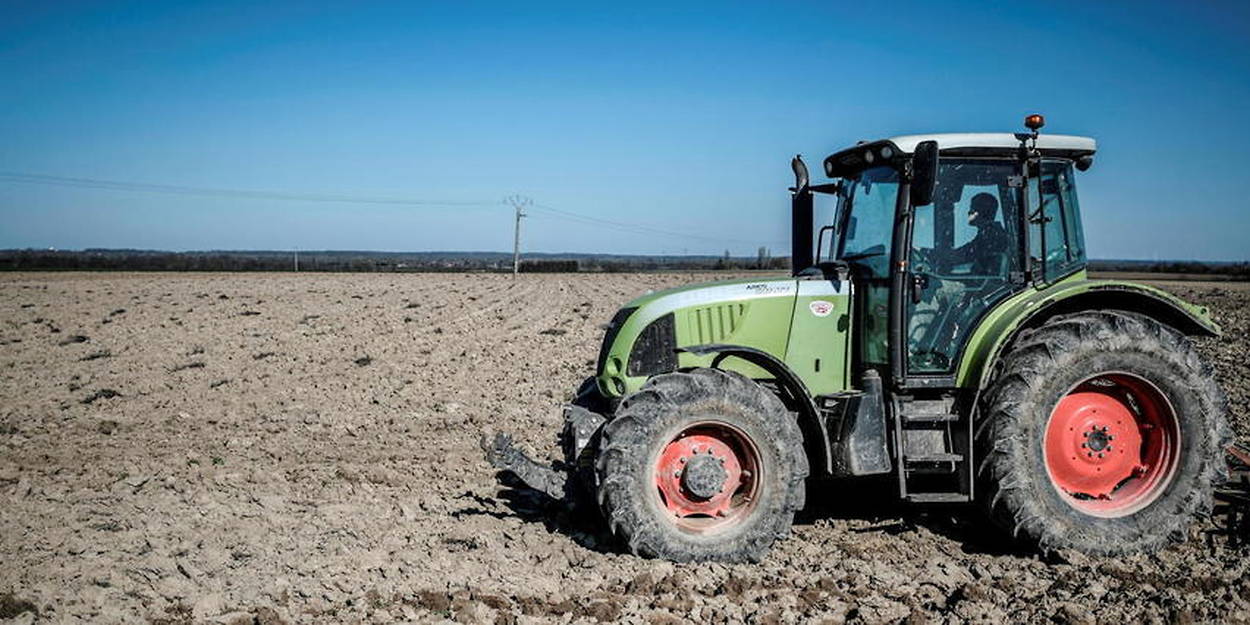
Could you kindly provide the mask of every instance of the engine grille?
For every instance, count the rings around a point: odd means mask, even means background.
[[[670,313],[653,320],[640,334],[631,350],[626,372],[631,376],[648,376],[672,371],[676,369],[677,363],[674,315]]]
[[[693,309],[689,314],[689,325],[697,344],[720,343],[732,334],[740,325],[748,305],[744,303],[727,303]]]

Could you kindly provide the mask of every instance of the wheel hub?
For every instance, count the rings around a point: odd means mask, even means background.
[[[696,498],[707,500],[724,490],[725,483],[729,476],[724,467],[724,458],[717,458],[710,454],[696,454],[686,461],[682,476],[682,485],[685,490]]]
[[[687,428],[666,444],[655,464],[655,481],[662,505],[679,525],[692,531],[702,532],[736,522],[753,507],[759,461],[758,454],[745,435],[732,426],[705,422]]]
[[[1086,433],[1088,449],[1092,452],[1103,452],[1104,450],[1111,451],[1110,442],[1114,440],[1114,436],[1107,433],[1107,427],[1103,426],[1100,430],[1096,425],[1091,427],[1091,431]]]

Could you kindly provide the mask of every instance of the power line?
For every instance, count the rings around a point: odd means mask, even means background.
[[[395,205],[432,206],[499,207],[499,202],[418,199],[414,198],[366,196],[320,193],[303,193],[263,190],[159,184],[17,172],[0,171],[0,181],[62,187],[239,199]],[[519,218],[528,216],[542,216],[634,234],[667,236],[723,244],[731,243],[757,245],[759,241],[673,231],[642,224],[611,220],[530,202],[527,207],[547,213],[543,216],[520,212],[515,203],[505,200],[505,204],[512,204],[518,214],[514,242],[514,257],[519,249]]]
[[[622,222],[595,217],[564,210],[541,204],[534,204],[533,208],[553,213],[566,218],[588,224],[606,226],[639,234],[655,234],[701,240],[719,243],[737,243],[753,245],[757,245],[759,241],[694,234],[673,231],[657,228],[647,225]]]
[[[374,197],[331,194],[297,193],[263,190],[253,190],[142,183],[0,171],[0,180],[12,182],[78,188],[84,188],[200,196],[289,201],[352,203],[402,205],[457,206],[497,206],[497,202],[429,200],[425,199]]]

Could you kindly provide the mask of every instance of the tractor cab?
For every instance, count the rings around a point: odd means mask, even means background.
[[[823,166],[832,183],[810,185],[802,159],[795,158],[796,185],[793,190],[793,270],[800,279],[818,279],[841,272],[849,274],[859,292],[854,316],[860,328],[855,356],[860,367],[876,370],[899,388],[952,388],[964,348],[975,325],[1000,302],[1024,290],[1053,283],[1082,272],[1087,266],[1073,172],[1089,168],[1096,148],[1094,139],[1056,135],[980,133],[902,136],[855,146],[830,155]],[[813,222],[813,194],[829,194],[836,200],[836,209],[826,224]]]

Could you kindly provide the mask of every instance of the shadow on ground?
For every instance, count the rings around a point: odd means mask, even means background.
[[[1032,558],[1037,556],[1036,550],[1013,540],[987,519],[975,504],[952,504],[922,505],[905,503],[897,498],[897,481],[891,476],[846,480],[810,479],[807,485],[807,506],[796,516],[795,523],[799,525],[811,524],[821,520],[867,521],[876,525],[854,528],[851,532],[897,535],[915,531],[920,527],[959,543],[962,551],[968,554],[1009,555]]]
[[[855,481],[810,480],[807,486],[807,506],[796,515],[795,525],[810,525],[823,520],[866,521],[874,525],[851,528],[854,534],[880,533],[887,535],[899,535],[914,532],[920,527],[959,543],[963,552],[969,554],[1009,555],[1027,558],[1038,557],[1038,552],[1012,539],[982,516],[979,508],[971,505],[919,506],[906,504],[898,500],[892,479],[867,478]],[[527,523],[542,523],[547,530],[569,536],[577,545],[602,553],[624,553],[624,549],[611,534],[593,501],[579,501],[573,505],[527,486],[509,470],[496,472],[496,479],[503,488],[495,500],[482,498],[481,505],[454,512],[452,516],[486,515],[498,518],[514,516]],[[499,503],[508,511],[499,511]]]
[[[511,471],[503,470],[494,474],[498,483],[505,488],[494,498],[475,497],[480,505],[452,512],[452,517],[473,516],[489,516],[500,518],[514,516],[527,523],[541,523],[550,532],[559,533],[568,537],[581,547],[601,553],[624,553],[623,549],[609,532],[606,524],[593,501],[577,501],[571,504],[566,500],[556,499],[541,491],[529,487]],[[500,503],[508,512],[498,510]]]

